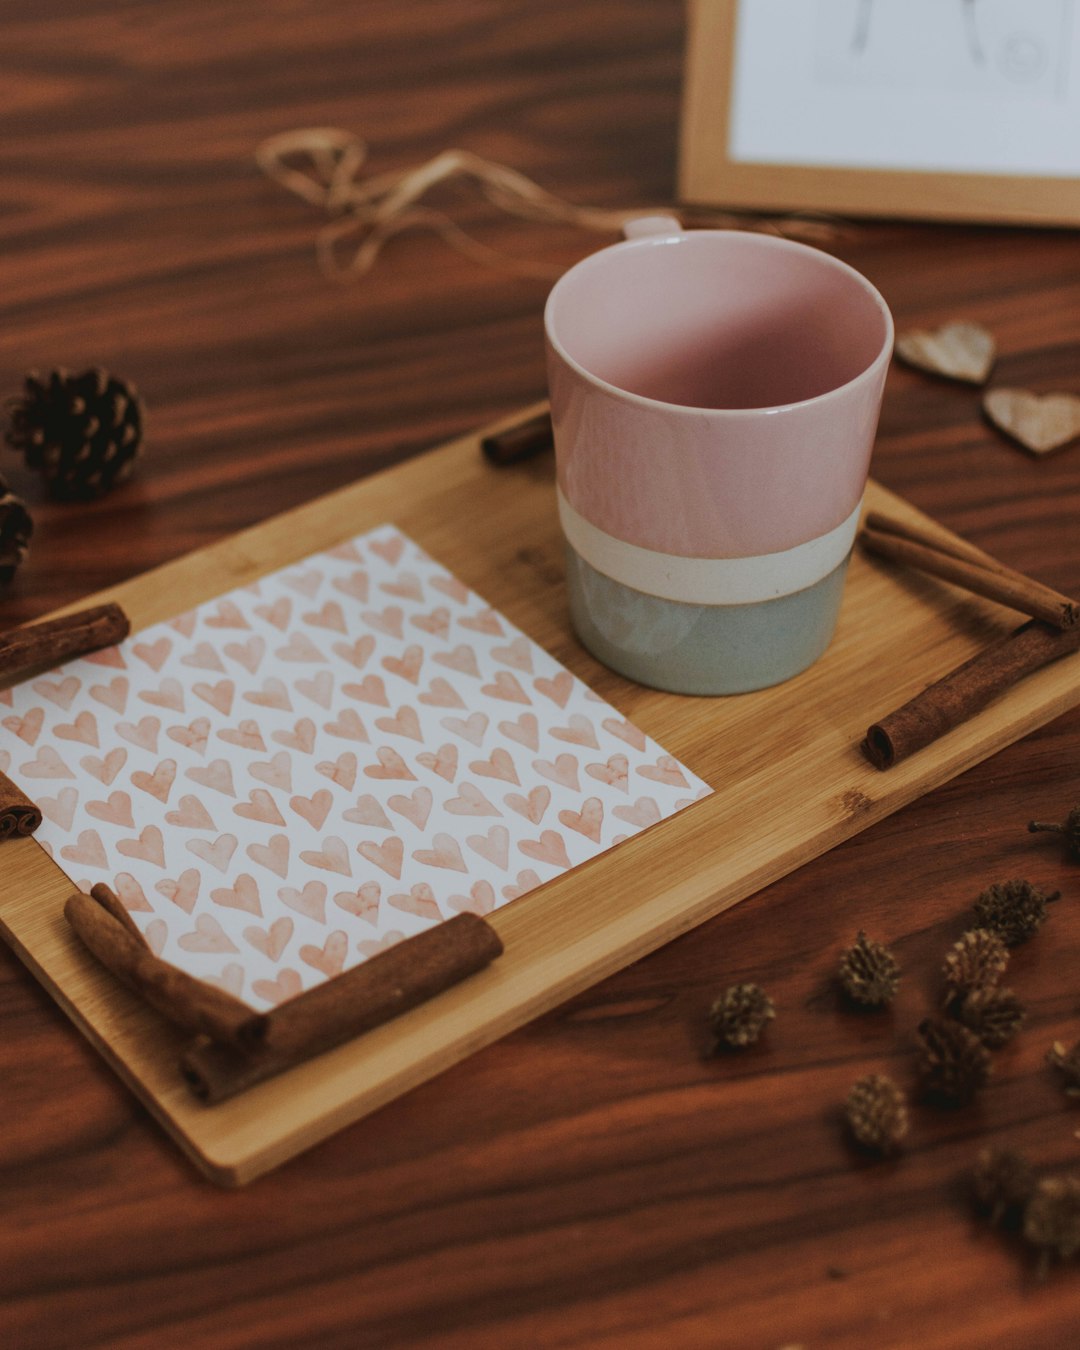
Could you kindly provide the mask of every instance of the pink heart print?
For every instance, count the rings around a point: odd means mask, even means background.
[[[310,944],[302,946],[299,953],[301,961],[321,972],[324,976],[331,977],[341,972],[348,955],[348,937],[344,931],[334,930],[326,939],[321,947]]]
[[[437,923],[443,916],[431,887],[426,883],[418,883],[412,887],[408,894],[393,894],[388,899],[389,904],[402,911]]]
[[[155,890],[189,914],[193,911],[200,892],[201,874],[196,868],[189,868],[182,873],[178,880],[164,879],[155,883]]]
[[[84,710],[77,715],[72,724],[57,724],[54,728],[54,735],[59,738],[75,741],[98,748],[99,744],[97,722],[92,712]]]
[[[151,705],[181,713],[185,712],[185,698],[183,688],[178,680],[170,678],[165,678],[157,689],[141,690],[138,696],[140,700]]]
[[[325,922],[325,906],[328,888],[324,882],[312,880],[306,883],[302,889],[283,887],[278,890],[278,895],[283,904],[303,915],[321,922]]]
[[[424,849],[414,850],[412,856],[417,861],[429,867],[450,869],[463,872],[468,870],[465,864],[457,841],[447,833],[435,833],[431,842],[432,847]]]
[[[356,891],[339,892],[334,895],[334,903],[346,912],[372,924],[377,924],[381,897],[381,885],[377,882],[369,881],[362,884]]]
[[[455,779],[458,765],[458,750],[453,744],[445,744],[439,748],[437,752],[424,752],[417,756],[417,764],[429,769],[440,777],[452,783]]]
[[[376,674],[366,674],[360,682],[346,683],[342,685],[342,692],[348,697],[380,707],[389,707],[389,700],[387,696],[384,681]]]
[[[596,733],[591,719],[580,714],[574,714],[568,720],[568,725],[551,728],[551,735],[556,739],[593,749],[599,749]]]
[[[348,877],[352,875],[348,851],[343,841],[335,836],[329,836],[322,840],[321,849],[303,851],[300,855],[301,859],[314,867],[336,873]]]
[[[324,724],[324,730],[331,736],[349,740],[367,742],[369,737],[362,721],[356,712],[348,707],[341,710],[336,719],[329,723]]]
[[[127,678],[120,676],[112,678],[108,685],[95,685],[90,688],[90,696],[114,711],[121,713],[125,712],[129,689],[129,682]]]
[[[110,793],[107,800],[86,801],[85,808],[87,814],[105,822],[133,829],[135,824],[132,809],[132,802],[129,794],[121,790],[117,790]],[[60,795],[62,799],[66,793],[75,794],[72,804],[72,813],[77,796],[74,789],[66,789]],[[41,797],[38,802],[45,808],[46,798]],[[69,814],[66,828],[70,828],[72,815]]]
[[[44,709],[40,707],[35,707],[29,709],[23,716],[12,715],[2,719],[2,726],[27,744],[33,746],[36,742],[44,723],[45,715]]]
[[[469,766],[473,773],[511,783],[521,786],[514,760],[508,751],[501,747],[496,747],[487,760],[472,761]]]
[[[189,839],[185,841],[185,848],[190,852],[221,873],[227,873],[230,862],[238,844],[236,836],[225,834],[212,841],[202,838]]]
[[[201,755],[205,750],[210,731],[210,722],[208,718],[198,717],[186,726],[182,725],[170,726],[166,733],[169,738]],[[224,738],[224,732],[217,733]]]
[[[448,906],[458,912],[469,912],[482,916],[491,913],[497,904],[494,889],[485,879],[472,884],[468,896],[457,894],[450,895],[447,900]]]
[[[292,919],[287,917],[279,917],[265,930],[253,925],[243,928],[244,939],[254,948],[272,961],[277,962],[284,953],[294,932],[294,924]]]
[[[95,779],[106,786],[110,786],[126,763],[127,751],[121,748],[114,748],[103,759],[95,756],[86,756],[79,761],[81,767]]]
[[[397,794],[389,798],[388,805],[389,809],[409,820],[418,829],[422,831],[427,822],[433,805],[433,795],[430,789],[425,786],[419,786],[408,796]]]
[[[480,815],[500,815],[500,810],[474,785],[466,780],[459,783],[457,796],[451,798],[445,802],[445,809],[452,814],[473,816]]]
[[[328,599],[318,611],[310,611],[302,616],[303,621],[310,626],[325,628],[338,633],[345,634],[347,630],[344,614],[341,605],[336,601]]]
[[[137,879],[127,872],[119,872],[115,878],[115,892],[127,910],[138,912],[152,912],[152,907],[147,898],[142,886]]]
[[[234,814],[266,824],[284,826],[286,822],[279,809],[274,798],[269,791],[259,788],[249,789],[249,798],[247,802],[237,803],[233,808]]]
[[[424,654],[422,648],[416,644],[411,644],[401,657],[383,657],[382,665],[387,671],[412,684],[418,684]]]
[[[418,695],[418,701],[429,706],[462,709],[467,708],[464,700],[454,687],[445,679],[440,676],[435,676],[431,681],[426,690]]]
[[[212,890],[210,896],[213,903],[224,908],[237,909],[260,917],[264,914],[258,884],[250,874],[242,873],[236,879],[233,885]]]

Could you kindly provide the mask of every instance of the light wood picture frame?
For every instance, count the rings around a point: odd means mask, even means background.
[[[680,144],[679,193],[683,202],[728,208],[1067,226],[1080,221],[1080,0],[689,0],[689,30]]]

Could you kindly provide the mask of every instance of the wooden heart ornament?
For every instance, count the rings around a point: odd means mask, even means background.
[[[918,369],[947,378],[977,385],[984,384],[993,366],[996,354],[996,346],[993,336],[979,324],[968,322],[953,322],[933,331],[913,330],[897,335],[894,354],[903,362]]]
[[[1065,393],[1038,395],[1022,389],[1008,388],[993,388],[983,396],[983,410],[989,421],[1011,438],[1036,455],[1044,455],[1064,446],[1080,436],[1080,397]]]

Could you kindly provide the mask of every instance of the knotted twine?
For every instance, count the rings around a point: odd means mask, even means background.
[[[461,149],[448,149],[415,167],[362,176],[369,149],[364,141],[343,129],[329,127],[300,129],[271,136],[257,146],[255,161],[268,176],[294,194],[324,210],[332,219],[319,230],[315,244],[319,265],[328,278],[354,282],[371,270],[387,240],[407,229],[424,228],[434,231],[449,245],[481,264],[528,279],[551,280],[565,269],[510,256],[473,237],[444,212],[425,205],[422,200],[432,188],[455,179],[473,182],[492,205],[508,214],[533,222],[569,225],[598,233],[618,233],[631,219],[673,212],[670,207],[611,209],[577,205],[555,195],[515,169]],[[722,213],[695,218],[695,224],[756,231],[820,243],[838,238],[840,232],[835,223],[798,215],[764,221]]]

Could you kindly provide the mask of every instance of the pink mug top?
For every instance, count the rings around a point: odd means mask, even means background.
[[[857,271],[817,249],[774,237],[730,231],[680,231],[675,223],[600,251],[570,269],[551,290],[545,313],[549,376],[561,495],[578,516],[607,535],[645,549],[691,558],[739,558],[786,551],[835,530],[856,511],[864,488],[893,337],[892,319],[880,294]]]

